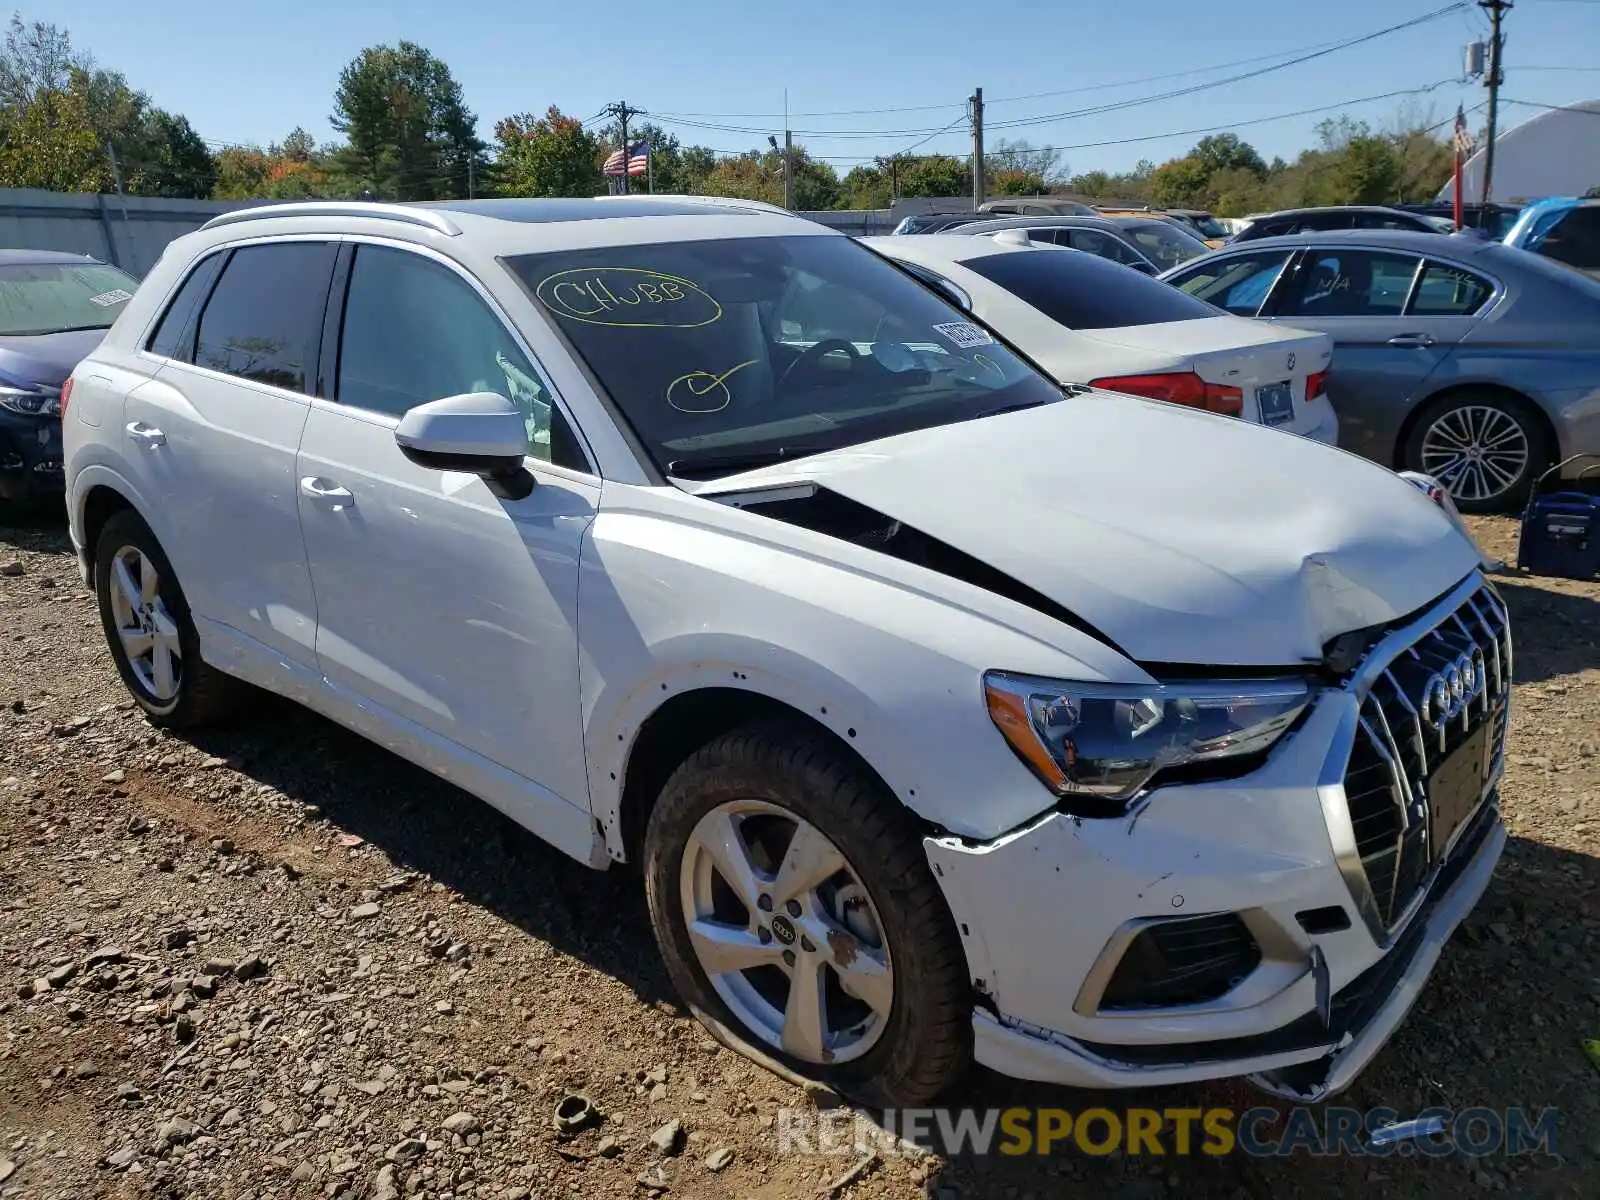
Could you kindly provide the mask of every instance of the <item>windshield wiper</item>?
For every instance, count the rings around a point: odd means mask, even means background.
[[[774,449],[732,453],[675,460],[667,464],[666,471],[668,475],[687,479],[734,474],[822,452],[824,448],[778,447]]]

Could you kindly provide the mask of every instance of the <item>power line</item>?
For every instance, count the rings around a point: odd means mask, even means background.
[[[1041,114],[992,122],[990,128],[1017,128],[1094,115],[1180,98],[1270,74],[1430,22],[1468,8],[1466,0],[1457,1],[1402,22],[1314,49],[1254,70],[1173,90],[1065,112]],[[949,126],[894,129],[792,129],[796,136],[845,139],[870,138],[932,137]],[[698,129],[765,136],[778,130],[766,127],[700,119],[690,114],[653,112],[645,114],[657,121]],[[1104,90],[1102,86],[1086,90]],[[1045,95],[1067,93],[1039,93]]]
[[[1456,2],[1403,22],[1340,42],[1325,49],[1305,54],[1274,65],[1212,81],[1196,84],[1189,87],[1067,112],[1040,115],[993,123],[992,128],[1014,128],[1102,114],[1191,95],[1255,78],[1320,58],[1341,50],[1364,44],[1393,33],[1418,26],[1464,9],[1466,3]]]

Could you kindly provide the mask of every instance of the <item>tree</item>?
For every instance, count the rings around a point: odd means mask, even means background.
[[[890,173],[880,166],[868,165],[857,165],[849,170],[841,181],[841,195],[843,204],[850,209],[875,209],[888,208],[892,203],[891,180]]]
[[[1168,162],[1155,169],[1149,178],[1148,193],[1151,203],[1164,208],[1208,208],[1210,204],[1209,185],[1212,169],[1205,161],[1191,154]]]
[[[1038,174],[1030,171],[1011,169],[1001,169],[990,173],[988,179],[988,189],[997,195],[1035,196],[1043,194],[1047,188],[1046,180]]]
[[[216,162],[206,145],[185,117],[152,108],[144,117],[136,142],[139,159],[130,166],[125,182],[126,190],[134,194],[175,197],[206,198],[211,197],[217,178]]]
[[[367,47],[341,71],[331,122],[349,141],[341,156],[345,169],[360,185],[388,199],[411,200],[465,196],[483,165],[484,144],[475,135],[476,116],[465,106],[461,90],[445,64],[416,43],[401,41],[397,46]]]
[[[495,135],[499,146],[494,175],[494,188],[498,195],[547,197],[592,196],[600,191],[603,179],[600,168],[601,145],[597,137],[584,129],[580,120],[567,116],[552,104],[541,119],[525,112],[505,118],[495,124]]]
[[[42,88],[28,103],[6,113],[6,127],[0,143],[0,186],[11,188],[39,188],[64,191],[108,192],[113,184],[109,158],[95,130],[87,92],[79,76],[64,89]]]
[[[1266,164],[1255,149],[1231,132],[1206,136],[1201,139],[1188,156],[1202,164],[1209,174],[1228,169],[1245,170],[1261,178],[1267,174]]]
[[[703,146],[682,146],[678,137],[654,123],[645,122],[629,126],[628,139],[630,143],[646,142],[650,146],[652,187],[655,192],[667,194],[695,194],[701,190],[702,182],[716,165],[715,152]],[[600,129],[598,135],[600,144],[614,148],[622,144],[620,122],[614,121]]]
[[[1062,182],[1068,173],[1059,150],[1047,147],[1034,148],[1027,140],[1009,140],[1001,137],[994,148],[985,153],[985,171],[992,178],[1001,176],[1037,178],[1040,182],[1033,194],[1043,193],[1048,185]],[[1007,194],[1023,194],[1018,191]]]
[[[952,197],[972,194],[971,170],[966,160],[946,155],[926,155],[902,160],[899,169],[899,194],[910,197]]]
[[[73,71],[91,72],[94,66],[91,56],[73,50],[69,32],[45,22],[24,23],[20,14],[13,13],[0,54],[0,109],[20,110],[28,106],[44,91],[66,92]]]
[[[751,151],[722,159],[705,178],[702,189],[707,194],[762,201],[781,205],[784,201],[784,151],[768,149]],[[801,145],[793,148],[794,162],[794,205],[797,210],[808,211],[833,208],[839,201],[840,193],[838,175],[830,165],[813,160]]]

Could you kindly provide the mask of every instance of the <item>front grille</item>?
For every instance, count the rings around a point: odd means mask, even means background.
[[[1146,926],[1131,940],[1105,990],[1099,1006],[1102,1012],[1191,1005],[1215,1000],[1233,988],[1261,962],[1261,949],[1241,918],[1234,913],[1165,920]]]
[[[1485,786],[1499,771],[1506,731],[1511,677],[1511,644],[1507,611],[1491,587],[1485,582],[1413,640],[1397,648],[1385,640],[1372,653],[1384,659],[1362,663],[1355,676],[1371,683],[1361,703],[1355,739],[1343,782],[1355,844],[1379,924],[1386,930],[1394,928],[1404,917],[1448,847],[1442,843],[1451,831],[1440,828],[1430,791],[1442,764],[1487,726],[1482,782]]]

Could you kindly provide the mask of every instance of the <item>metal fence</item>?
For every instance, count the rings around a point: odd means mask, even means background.
[[[54,192],[28,189],[0,189],[0,248],[45,249],[88,254],[142,277],[155,263],[169,242],[195,229],[218,214],[265,201],[209,201]],[[889,210],[806,211],[798,214],[855,236],[888,232],[894,223]]]

